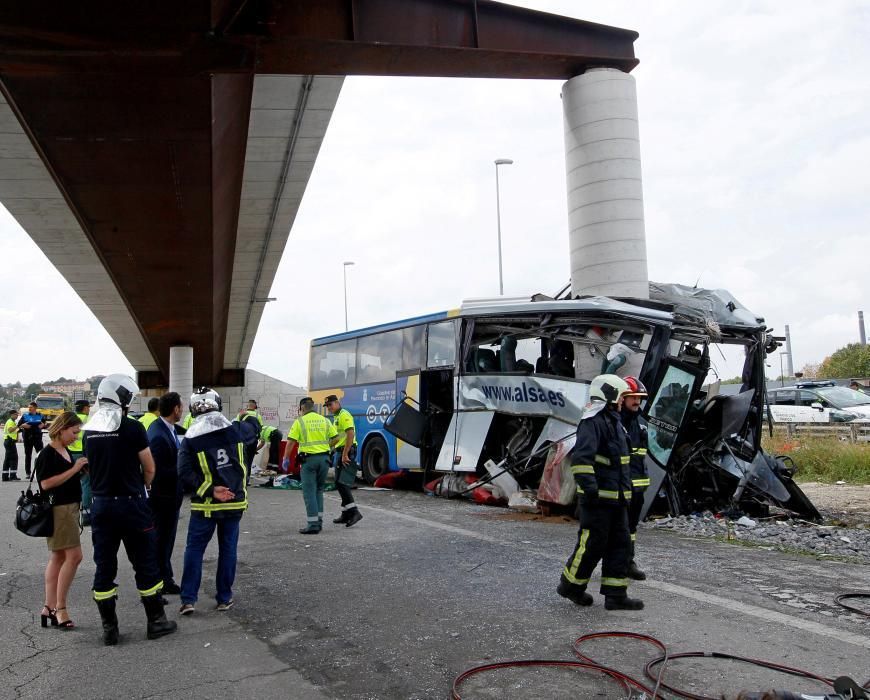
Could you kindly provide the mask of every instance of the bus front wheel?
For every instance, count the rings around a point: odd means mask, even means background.
[[[380,436],[375,436],[366,443],[363,451],[361,467],[363,476],[368,484],[374,484],[377,478],[386,473],[389,468],[389,455],[387,446],[384,440]]]

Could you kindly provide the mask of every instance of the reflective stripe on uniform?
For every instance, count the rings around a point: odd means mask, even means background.
[[[633,454],[643,456],[647,455],[648,450],[646,449],[648,448],[633,448],[632,451]]]
[[[619,492],[610,490],[599,490],[599,497],[606,499],[611,499],[616,500],[619,496]]]
[[[137,589],[139,593],[140,597],[148,597],[156,594],[162,589],[164,585],[162,579],[154,586],[150,588],[145,590]]]
[[[196,491],[196,495],[201,499],[212,484],[212,478],[208,463],[204,452],[198,452],[197,457],[203,476],[203,481]]]
[[[107,591],[93,591],[93,597],[95,601],[99,601],[111,599],[117,595],[117,586]]]
[[[582,465],[571,465],[571,473],[576,475],[577,474],[594,474],[594,469],[593,465],[580,464]]]
[[[611,463],[609,458],[605,456],[596,454],[594,459],[596,463],[604,465],[610,465],[610,462]]]
[[[647,487],[651,485],[650,477],[640,477],[638,478],[632,479],[632,486],[637,487]]]
[[[241,501],[217,502],[191,503],[191,510],[206,513],[210,513],[215,511],[238,510],[246,509],[248,504],[247,500]]]
[[[630,540],[631,542],[635,542],[636,540],[636,533],[631,533],[630,536]]]
[[[627,500],[631,500],[632,496],[632,494],[631,490],[625,490],[621,493],[623,493],[623,497]]]
[[[620,463],[623,464],[629,464],[630,462],[630,455],[626,455],[624,456],[620,456]]]
[[[621,578],[601,577],[601,586],[620,587],[628,587],[628,578]]]
[[[578,544],[577,550],[574,557],[569,564],[565,566],[563,573],[566,579],[570,582],[576,585],[584,585],[588,583],[589,579],[581,579],[576,576],[582,557],[585,552],[586,546],[590,532],[588,529],[582,529]]]

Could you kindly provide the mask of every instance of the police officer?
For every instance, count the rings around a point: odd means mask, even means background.
[[[352,414],[341,406],[339,399],[336,395],[328,395],[324,402],[325,406],[333,415],[333,421],[337,431],[338,437],[332,459],[332,464],[335,471],[336,488],[341,498],[341,516],[332,521],[337,524],[343,524],[347,527],[351,527],[360,521],[363,517],[354,501],[351,488],[355,478],[357,469],[356,459],[357,453],[357,441],[355,433],[354,420]]]
[[[268,443],[268,448],[267,469],[278,471],[280,466],[280,446],[283,439],[283,434],[274,426],[264,424],[260,432],[259,441],[256,448],[258,450]]]
[[[42,436],[42,431],[45,426],[45,421],[43,416],[38,410],[38,406],[36,402],[31,402],[28,407],[28,412],[22,415],[19,420],[19,427],[21,430],[25,453],[25,468],[26,476],[29,478],[31,474],[32,455],[41,451],[43,447]]]
[[[68,448],[72,458],[73,462],[84,455],[83,439],[84,437],[84,427],[89,417],[91,404],[88,400],[83,399],[75,402],[74,406],[76,414],[83,426],[82,431],[78,435],[76,439]],[[86,526],[90,524],[90,514],[92,502],[92,493],[90,485],[90,477],[86,469],[80,472],[82,495],[80,516],[82,526]]]
[[[2,481],[9,481],[20,480],[17,475],[18,459],[18,453],[17,446],[19,431],[17,423],[19,412],[14,409],[10,409],[8,413],[8,418],[4,425],[3,439],[4,445],[4,458],[2,470]]]
[[[138,419],[144,426],[147,431],[153,422],[158,419],[160,415],[159,410],[159,398],[153,397],[149,399],[147,406],[147,411]]]
[[[323,492],[330,463],[329,453],[337,441],[337,432],[334,424],[323,416],[315,412],[313,399],[304,396],[299,405],[300,416],[294,421],[288,434],[287,446],[289,451],[294,443],[298,443],[299,457],[302,463],[301,476],[303,495],[307,516],[307,526],[299,530],[300,534],[317,534],[322,530],[323,510]]]
[[[119,634],[116,611],[117,585],[117,554],[122,541],[135,573],[136,585],[146,612],[148,639],[154,639],[176,631],[177,624],[166,619],[160,594],[163,584],[158,567],[155,531],[147,495],[156,470],[143,424],[126,416],[128,407],[140,388],[126,375],[114,374],[104,378],[99,385],[97,410],[90,417],[85,429],[84,446],[90,473],[93,498],[91,517],[93,552],[96,569],[94,577],[93,594],[102,619],[104,645],[118,644]]]
[[[246,470],[242,440],[236,424],[231,422],[221,413],[222,401],[219,393],[207,387],[201,387],[190,397],[190,412],[194,419],[178,452],[178,473],[183,490],[191,494],[191,509],[181,586],[181,615],[193,614],[201,582],[203,557],[206,549],[216,530],[218,537],[218,561],[216,575],[216,611],[228,611],[234,604],[232,587],[236,573],[237,549],[241,518],[247,507]]]
[[[647,397],[646,387],[635,377],[626,375],[625,380],[629,387],[629,392],[625,394],[621,411],[621,420],[627,432],[630,450],[630,471],[632,487],[632,496],[628,511],[631,546],[628,573],[629,578],[636,580],[646,580],[646,574],[638,568],[635,562],[636,538],[637,527],[644,502],[645,491],[651,483],[645,461],[647,450],[647,430],[646,423],[640,415],[641,401]]]
[[[628,524],[628,508],[631,498],[631,483],[629,467],[629,447],[619,411],[624,394],[629,391],[629,385],[613,373],[596,376],[590,384],[590,401],[578,425],[571,470],[577,483],[580,527],[577,544],[562,572],[557,592],[580,606],[592,605],[593,598],[586,590],[591,575],[598,563],[602,561],[601,593],[605,596],[605,609],[641,610],[644,603],[627,597],[630,538]]]

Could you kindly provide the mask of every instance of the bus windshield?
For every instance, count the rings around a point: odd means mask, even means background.
[[[53,396],[38,396],[36,399],[37,406],[41,409],[64,409],[64,399],[60,396],[55,397]]]

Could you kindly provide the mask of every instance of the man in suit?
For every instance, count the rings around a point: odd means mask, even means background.
[[[172,595],[180,594],[180,588],[174,580],[171,559],[175,541],[180,508],[182,503],[182,494],[177,471],[177,457],[180,442],[174,427],[182,418],[182,402],[178,392],[168,392],[159,398],[159,411],[160,417],[152,422],[147,431],[149,443],[156,469],[150,493],[150,502],[157,538],[157,557],[161,575],[164,583],[162,593]]]

